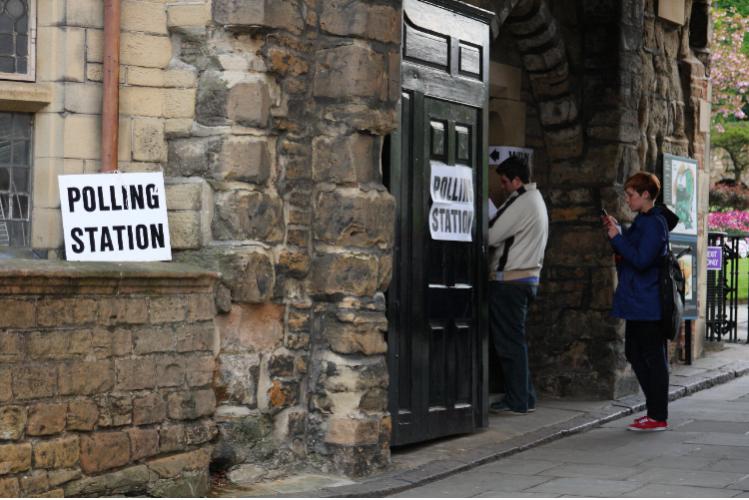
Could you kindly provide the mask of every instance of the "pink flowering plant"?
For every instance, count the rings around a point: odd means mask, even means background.
[[[727,212],[717,212],[709,213],[708,218],[708,227],[710,231],[716,231],[725,232],[729,234],[738,234],[749,233],[749,211],[735,210]]]
[[[718,132],[724,132],[723,124],[727,122],[747,120],[749,107],[749,52],[747,48],[746,38],[749,31],[749,16],[744,16],[733,7],[723,8],[713,6],[711,13],[714,25],[711,42],[711,66],[710,75],[713,86],[713,117]]]

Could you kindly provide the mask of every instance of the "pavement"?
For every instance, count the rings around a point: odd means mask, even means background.
[[[395,497],[554,497],[749,497],[749,377],[742,377],[686,397],[670,404],[670,430],[656,433],[629,433],[625,428],[632,419],[618,419],[587,431],[495,461],[426,485],[403,491]]]
[[[222,484],[213,489],[211,497],[300,497],[465,496],[559,496],[567,494],[589,496],[613,496],[629,494],[648,496],[673,496],[644,494],[662,487],[678,492],[710,485],[710,491],[694,490],[694,494],[677,496],[727,496],[714,494],[722,488],[741,496],[740,486],[749,485],[749,476],[743,479],[733,476],[749,474],[749,377],[739,378],[749,372],[749,345],[720,343],[691,365],[672,365],[670,392],[672,429],[666,432],[643,435],[624,431],[632,416],[639,415],[645,407],[642,394],[609,401],[540,400],[534,413],[521,416],[491,416],[488,428],[473,434],[441,439],[418,445],[393,449],[391,465],[387,470],[359,481],[306,470],[270,481]],[[698,487],[688,481],[694,476],[684,464],[709,474],[728,474],[724,480],[707,481]],[[662,477],[672,476],[673,465],[681,466],[682,484],[672,484]],[[687,456],[688,460],[668,458],[669,466],[658,464],[657,457],[669,454],[679,457]],[[710,457],[700,455],[695,448],[708,450]],[[743,467],[744,473],[719,469]],[[616,468],[632,474],[615,473]]]

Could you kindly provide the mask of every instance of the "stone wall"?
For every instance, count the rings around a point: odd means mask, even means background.
[[[173,28],[174,64],[190,69],[197,82],[195,117],[190,128],[168,131],[166,173],[174,183],[194,182],[208,187],[207,204],[213,199],[213,214],[193,248],[175,254],[175,259],[222,272],[217,294],[220,350],[216,383],[219,438],[213,462],[218,469],[244,463],[262,463],[265,471],[301,464],[360,476],[388,463],[390,426],[387,411],[386,327],[384,291],[389,283],[394,222],[394,200],[384,188],[380,166],[383,137],[396,126],[395,105],[399,97],[400,1],[357,2],[296,0],[266,1],[214,0],[211,26]]]
[[[505,20],[493,50],[493,60],[524,70],[520,98],[525,104],[525,145],[534,149],[534,174],[549,207],[551,226],[541,290],[531,315],[529,337],[532,365],[539,389],[554,395],[609,398],[637,390],[637,384],[623,357],[623,323],[609,316],[616,278],[611,249],[600,227],[598,213],[601,206],[624,223],[633,219],[623,197],[623,184],[630,175],[644,169],[662,175],[661,153],[689,156],[700,161],[699,221],[700,245],[704,245],[709,163],[705,161],[706,134],[700,127],[700,100],[706,99],[707,89],[704,48],[690,47],[689,18],[693,2],[686,1],[687,16],[682,25],[657,17],[655,1],[635,0],[603,2],[566,0],[554,1],[501,1],[496,9]],[[701,296],[702,314],[694,329],[695,355],[700,353],[704,327],[704,300]],[[701,291],[706,281],[704,271],[697,282]]]
[[[201,496],[207,492],[209,463],[216,427],[212,420],[216,398],[211,387],[215,361],[213,351],[216,338],[213,297],[215,275],[183,266],[165,265],[62,264],[21,260],[4,262],[0,270],[0,496],[94,496],[144,494],[155,496]]]

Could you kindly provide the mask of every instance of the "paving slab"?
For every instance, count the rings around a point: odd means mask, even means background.
[[[734,497],[733,492],[721,489],[716,489],[699,487],[670,485],[650,484],[621,495],[625,497],[646,498],[727,498]]]
[[[537,475],[559,477],[557,478],[565,477],[572,478],[579,477],[597,479],[620,480],[627,479],[639,473],[639,469],[634,467],[617,467],[608,465],[588,464],[564,464],[539,472]]]
[[[539,493],[578,495],[594,497],[610,497],[619,496],[639,488],[644,484],[629,480],[625,481],[618,481],[601,479],[579,478],[558,478],[534,487],[527,490],[528,492]]]
[[[666,485],[675,485],[694,486],[710,488],[729,488],[740,480],[747,474],[710,471],[701,471],[659,468],[651,468],[643,472],[635,475],[628,479],[644,483],[654,483]]]

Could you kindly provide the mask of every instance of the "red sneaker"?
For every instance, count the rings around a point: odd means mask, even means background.
[[[626,428],[631,431],[642,432],[651,432],[664,431],[668,429],[668,425],[666,421],[657,421],[649,417],[645,417],[637,420]]]

